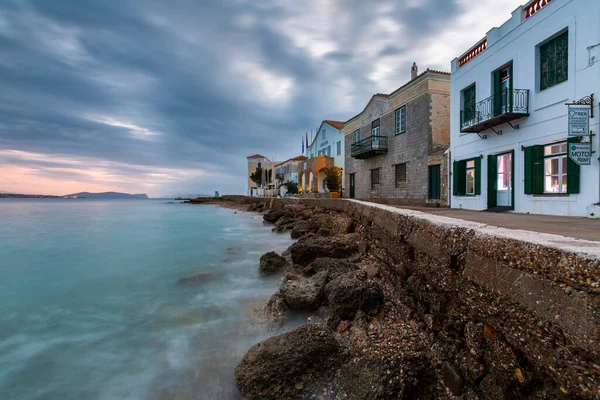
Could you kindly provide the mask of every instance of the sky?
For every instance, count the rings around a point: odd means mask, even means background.
[[[159,197],[179,194],[246,193],[247,156],[257,153],[278,161],[301,154],[301,140],[306,131],[316,130],[324,119],[345,121],[360,112],[375,92],[389,93],[410,79],[410,66],[416,61],[421,72],[427,68],[449,71],[451,61],[477,42],[492,27],[501,25],[524,0],[405,0],[383,1],[341,0],[168,0],[1,0],[0,5],[0,192],[62,195],[82,191],[119,191]]]

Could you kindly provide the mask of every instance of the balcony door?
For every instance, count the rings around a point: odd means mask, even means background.
[[[512,72],[512,62],[495,71],[494,74],[494,116],[498,116],[503,114],[512,112],[512,91],[513,87]]]
[[[371,145],[373,150],[378,150],[380,146],[380,142],[379,138],[380,134],[380,119],[378,119],[374,121],[373,120],[372,124]]]

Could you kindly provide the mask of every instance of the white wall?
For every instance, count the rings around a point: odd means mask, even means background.
[[[326,150],[331,145],[331,151],[330,156],[334,158],[334,165],[344,169],[344,136],[341,129],[339,130],[326,123],[322,123],[312,143],[308,153],[309,158],[318,156],[319,151]],[[341,152],[339,156],[337,153],[337,143],[341,141]],[[324,136],[322,132],[326,131]]]
[[[458,69],[458,58],[452,62],[451,91],[451,152],[453,161],[484,155],[481,165],[481,195],[476,197],[452,196],[452,207],[480,210],[487,209],[487,155],[513,150],[515,155],[514,187],[515,193],[515,211],[527,213],[584,216],[590,204],[600,201],[600,164],[598,160],[600,153],[600,136],[594,136],[592,166],[581,166],[580,193],[564,197],[543,197],[524,194],[523,175],[524,154],[521,147],[546,143],[567,138],[567,103],[595,93],[594,116],[589,125],[595,134],[599,133],[600,112],[598,108],[600,97],[600,46],[588,50],[589,46],[600,44],[600,0],[555,0],[527,20],[523,20],[521,8],[514,11],[512,19],[502,26],[488,32],[488,48],[462,67]],[[529,89],[529,102],[530,116],[512,122],[521,126],[518,131],[505,124],[493,128],[502,130],[503,134],[499,136],[489,129],[483,132],[488,139],[480,139],[476,133],[460,133],[461,90],[476,82],[476,102],[493,95],[492,72],[510,61],[513,61],[513,89]],[[539,91],[539,74],[538,45],[567,27],[569,32],[568,80],[543,91]],[[590,65],[591,57],[595,57],[595,63]]]

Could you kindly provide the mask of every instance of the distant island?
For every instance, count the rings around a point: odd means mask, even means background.
[[[149,198],[146,194],[131,194],[115,192],[92,193],[88,192],[81,192],[59,196],[38,194],[21,194],[4,192],[0,192],[0,198],[52,198],[57,199],[61,198],[70,199],[79,199],[83,198],[88,199],[130,199],[145,200]]]
[[[142,199],[144,200],[149,198],[146,194],[133,194],[114,192],[91,193],[89,192],[78,192],[80,193],[69,194],[61,197],[74,198],[101,199]]]

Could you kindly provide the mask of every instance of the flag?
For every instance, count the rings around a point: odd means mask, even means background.
[[[305,149],[304,144],[304,140],[302,140],[302,154],[304,154]]]
[[[309,147],[308,136],[306,132],[306,146],[307,150]]]

